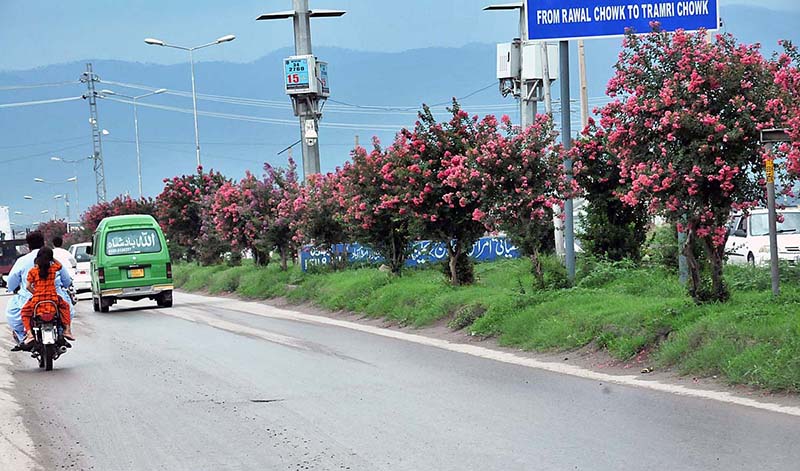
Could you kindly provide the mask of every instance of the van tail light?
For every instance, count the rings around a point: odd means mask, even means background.
[[[98,271],[98,278],[100,283],[105,283],[105,272],[104,268],[99,268]]]
[[[172,270],[172,265],[169,261],[166,265],[166,276],[169,280],[170,279],[173,277]]]

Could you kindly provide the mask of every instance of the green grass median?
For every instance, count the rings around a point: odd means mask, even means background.
[[[395,277],[374,268],[353,269],[339,272],[304,274],[296,266],[283,273],[275,263],[263,269],[247,263],[237,267],[180,264],[175,266],[175,284],[179,289],[213,294],[234,293],[249,299],[284,298],[296,303],[311,302],[330,311],[347,310],[418,327],[446,321],[452,329],[464,329],[477,336],[496,337],[501,345],[543,352],[567,351],[588,346],[603,349],[621,361],[647,351],[656,367],[671,368],[683,374],[699,376],[717,375],[732,384],[744,384],[775,391],[800,392],[800,269],[785,268],[781,297],[775,300],[769,291],[769,273],[761,268],[727,267],[726,278],[731,286],[732,300],[725,304],[695,305],[686,294],[676,275],[660,269],[638,268],[626,263],[595,263],[583,267],[576,287],[564,289],[556,260],[547,260],[549,290],[534,290],[528,260],[511,260],[476,265],[477,283],[468,287],[449,287],[438,268],[405,271],[403,277]]]

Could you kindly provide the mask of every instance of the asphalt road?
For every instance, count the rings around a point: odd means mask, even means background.
[[[223,299],[177,294],[175,308],[162,310],[129,303],[102,314],[92,312],[90,302],[80,302],[74,349],[57,361],[54,372],[39,371],[33,359],[16,353],[0,363],[0,416],[0,456],[19,456],[7,469],[182,470],[460,470],[800,470],[800,417],[567,376],[339,327],[271,316],[280,311]]]

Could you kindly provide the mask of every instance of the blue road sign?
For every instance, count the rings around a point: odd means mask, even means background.
[[[621,36],[629,29],[637,33],[646,33],[652,30],[650,24],[655,21],[659,22],[663,30],[672,31],[679,29],[690,31],[701,29],[716,30],[719,24],[718,0],[672,0],[650,1],[626,0],[527,0],[528,30],[530,40],[562,40]]]

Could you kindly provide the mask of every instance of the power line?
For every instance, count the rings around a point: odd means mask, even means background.
[[[5,163],[24,160],[53,154],[85,146],[83,143],[57,149],[50,150],[43,152],[22,156],[5,159],[0,160],[0,163]]]
[[[198,99],[218,102],[271,108],[290,109],[291,105],[283,101],[270,100],[198,93]],[[352,108],[363,110],[395,112],[417,111],[420,107],[416,105],[412,106],[378,105],[364,105],[345,102],[332,99],[327,99],[331,103],[336,103],[342,106],[328,105],[326,109],[330,111],[342,111]],[[102,83],[147,91],[154,91],[161,88],[145,85],[114,81],[103,80]],[[475,104],[470,107],[476,109],[513,108],[514,104]],[[484,91],[496,86],[496,81],[457,99],[464,100]],[[190,92],[171,89],[166,89],[165,94],[189,98],[192,96]],[[613,100],[606,96],[589,97],[590,102],[599,102],[606,103]],[[432,109],[443,107],[449,107],[451,100],[429,105]],[[578,104],[579,100],[571,99],[570,104]]]
[[[80,83],[77,81],[66,81],[62,82],[46,83],[38,84],[22,85],[0,86],[0,91],[11,90],[34,89],[40,88],[57,87],[68,85],[72,85]]]
[[[246,115],[205,111],[198,111],[198,115],[231,120],[296,127],[297,123],[295,120],[269,118]],[[386,131],[396,131],[408,125],[343,123],[337,122],[324,122],[321,126],[327,128],[357,130]],[[193,113],[193,110],[185,108],[171,106],[137,102],[137,106],[189,114]],[[133,101],[109,96],[104,99],[111,101],[128,104],[133,104]]]
[[[221,141],[203,141],[202,145],[209,145],[236,146],[245,147],[279,147],[283,148],[284,144],[280,144],[263,142],[259,143],[251,142]],[[194,141],[155,140],[140,140],[140,143],[147,144],[166,145],[194,145]],[[126,144],[135,144],[135,140],[115,139],[107,139],[103,142],[121,143]],[[349,142],[335,143],[326,142],[326,145],[353,145],[352,141]]]
[[[331,99],[327,100],[331,103],[337,103],[339,106],[329,104],[325,109],[329,112],[352,114],[383,114],[387,112],[395,114],[405,114],[416,116],[421,106],[417,105],[412,106],[359,105]],[[282,101],[268,100],[197,93],[198,100],[211,101],[244,106],[250,106],[285,110],[292,109],[291,104]],[[146,91],[154,91],[160,88],[145,85],[114,81],[105,80],[101,83]],[[513,104],[483,104],[472,106],[472,109],[488,110],[493,109],[504,109],[509,110],[513,108]],[[164,94],[188,98],[192,97],[191,92],[167,89]],[[495,86],[494,82],[457,99],[464,100]],[[450,105],[452,101],[443,101],[429,106],[434,111],[446,111],[446,107]]]
[[[0,104],[0,109],[21,107],[28,106],[40,105],[66,102],[79,100],[83,99],[82,95],[77,97],[73,97],[56,99],[33,101],[24,102],[10,103]]]
[[[42,142],[21,144],[12,145],[0,146],[0,149],[9,149],[27,147],[33,147],[43,145],[47,145],[60,143],[67,142],[71,142],[87,138],[84,136],[79,137],[68,138],[62,139]]]

